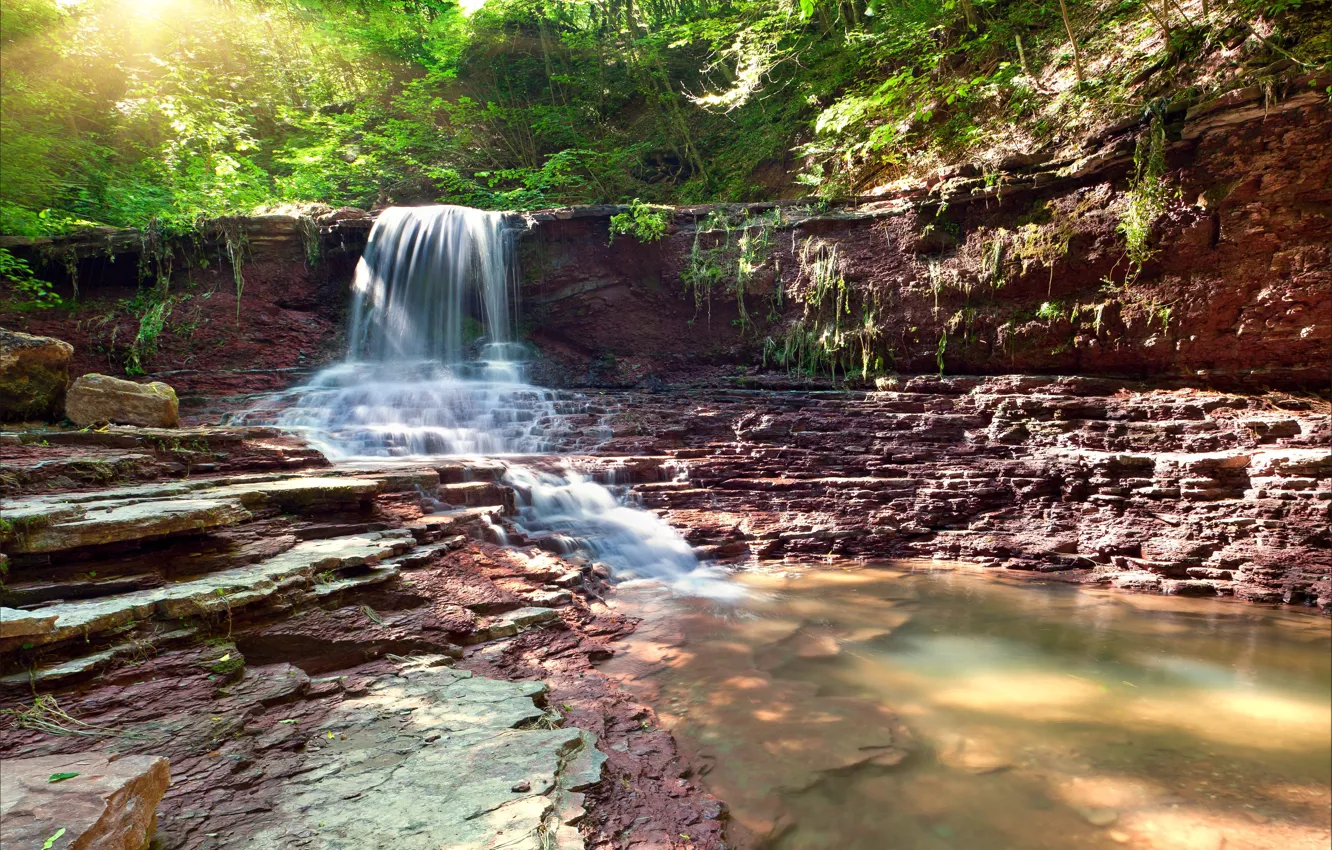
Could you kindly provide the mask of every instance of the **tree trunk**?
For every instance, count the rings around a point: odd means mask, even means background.
[[[1030,80],[1034,89],[1039,91],[1041,88],[1039,82],[1030,67],[1027,58],[1020,35],[1015,36],[1016,45],[1021,67],[1023,72]]]
[[[979,29],[979,19],[974,5],[972,0],[960,0],[961,7],[963,11],[968,29],[976,33]]]
[[[1172,37],[1172,31],[1169,19],[1169,5],[1163,2],[1161,9],[1157,9],[1150,0],[1145,0],[1144,4],[1152,16],[1157,22],[1161,29],[1165,48],[1169,50]]]
[[[1079,83],[1084,80],[1084,76],[1079,47],[1069,17],[1065,0],[1059,0],[1061,15],[1073,50],[1076,78]]]

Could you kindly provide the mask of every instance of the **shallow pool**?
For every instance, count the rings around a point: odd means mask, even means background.
[[[901,563],[888,565],[824,565],[737,577],[752,593],[738,605],[671,597],[658,587],[623,587],[613,603],[645,622],[606,667],[657,710],[711,790],[731,806],[735,839],[748,847],[968,850],[1121,846],[1181,850],[1328,848],[1332,774],[1332,624],[1320,616],[1221,602],[1092,591],[1051,583],[1006,583],[964,567]]]

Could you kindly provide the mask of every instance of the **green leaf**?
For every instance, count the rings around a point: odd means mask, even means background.
[[[50,775],[48,779],[48,783],[57,783],[79,776],[80,774],[76,772],[58,772]]]
[[[42,850],[51,850],[57,840],[58,840],[65,834],[66,829],[62,827],[59,829],[52,835],[46,839],[42,847]]]

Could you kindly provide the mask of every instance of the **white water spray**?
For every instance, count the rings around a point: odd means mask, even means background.
[[[531,386],[524,379],[524,348],[511,337],[517,310],[516,234],[507,215],[449,206],[386,209],[377,219],[354,280],[348,362],[321,372],[309,385],[269,399],[265,411],[284,427],[301,432],[329,456],[339,460],[450,455],[523,455],[588,447],[609,437],[609,430],[569,421],[588,410],[585,398]],[[607,564],[618,578],[660,579],[684,592],[715,596],[734,595],[715,570],[701,569],[691,548],[666,522],[567,467],[559,474],[534,470],[511,459],[505,481],[519,492],[520,513],[513,524],[528,538],[543,538],[565,554],[584,553]],[[264,414],[262,409],[247,415],[252,422]]]
[[[506,228],[506,214],[454,206],[392,207],[378,215],[355,275],[349,334],[350,357],[373,362],[426,360],[452,364],[463,362],[464,346],[475,339],[476,320],[483,318],[491,350],[487,362],[500,363],[515,360],[511,353],[513,315],[518,303],[514,234]]]

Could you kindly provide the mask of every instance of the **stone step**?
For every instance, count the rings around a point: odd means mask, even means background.
[[[134,540],[148,540],[184,533],[196,533],[237,524],[252,519],[252,515],[238,499],[168,499],[148,502],[112,504],[87,510],[56,505],[46,512],[15,511],[16,516],[6,512],[11,525],[6,532],[6,544],[10,554],[41,554]]]
[[[184,627],[152,635],[151,639],[133,640],[115,644],[87,655],[64,659],[23,671],[0,676],[0,691],[23,692],[65,684],[91,676],[122,660],[140,658],[171,646],[191,642],[200,636],[199,630],[193,627]]]
[[[388,470],[375,476],[278,474],[218,479],[204,479],[112,489],[95,493],[37,497],[9,503],[4,510],[0,536],[9,554],[43,554],[130,541],[149,540],[180,534],[194,534],[250,521],[256,514],[277,511],[299,515],[355,509],[379,494],[418,491],[432,494],[439,488],[438,473],[431,469]],[[495,490],[494,499],[511,492],[497,484],[481,484]]]
[[[313,588],[317,575],[373,563],[406,552],[415,545],[409,531],[397,530],[348,537],[306,541],[277,556],[249,566],[215,572],[198,579],[110,597],[57,604],[27,612],[22,619],[25,635],[0,639],[0,651],[8,651],[23,643],[26,648],[38,647],[78,637],[86,640],[145,620],[172,621],[184,618],[233,613],[240,608],[266,601],[280,592]]]
[[[512,514],[515,510],[515,494],[513,489],[500,483],[479,481],[438,485],[438,499],[447,504],[471,507],[496,506],[502,508],[505,514]]]
[[[500,506],[480,506],[434,512],[403,523],[403,527],[410,531],[419,543],[428,543],[448,537],[460,535],[483,537],[482,528],[498,524],[504,513]]]

